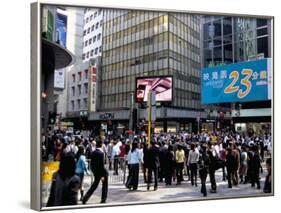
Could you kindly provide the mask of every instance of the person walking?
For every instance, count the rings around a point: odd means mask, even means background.
[[[174,154],[173,147],[174,146],[170,145],[169,144],[167,152],[165,152],[164,160],[165,164],[165,172],[164,170],[165,176],[165,181],[166,185],[171,185],[172,183],[172,177],[174,172],[175,164],[175,159]]]
[[[146,159],[147,161],[146,165],[148,169],[148,175],[147,186],[147,190],[151,189],[150,188],[150,186],[152,179],[152,172],[154,175],[154,191],[156,191],[158,187],[158,169],[160,164],[159,161],[159,149],[154,141],[151,142],[151,147],[149,147],[146,153],[147,157]]]
[[[54,173],[53,175],[50,193],[49,198],[47,203],[47,207],[58,206],[77,205],[78,203],[78,193],[80,186],[80,179],[75,173],[75,158],[73,154],[69,153],[62,156],[58,172]]]
[[[129,170],[129,175],[126,183],[126,187],[130,189],[133,188],[133,190],[137,190],[138,186],[139,174],[139,166],[141,161],[141,157],[140,153],[137,148],[138,148],[138,144],[137,142],[133,142],[131,150],[129,152],[127,157]]]
[[[271,193],[272,189],[272,183],[271,168],[271,158],[268,158],[266,161],[266,165],[268,173],[265,180],[263,191],[265,193]]]
[[[239,180],[238,175],[239,170],[240,166],[240,152],[237,147],[235,143],[233,143],[232,146],[232,151],[235,161],[234,165],[233,178],[233,185],[238,185]]]
[[[252,148],[253,151],[251,156],[250,157],[249,162],[250,178],[252,187],[255,187],[255,183],[257,185],[257,189],[259,189],[261,188],[260,185],[259,170],[260,172],[261,162],[260,157],[258,151],[258,146],[256,145],[255,144]]]
[[[178,143],[176,154],[177,174],[177,185],[181,184],[181,182],[183,179],[183,173],[185,158],[185,154],[183,149],[181,145],[179,144]]]
[[[114,171],[113,175],[118,175],[119,160],[120,148],[120,147],[116,140],[115,139],[113,143],[114,145],[112,151],[111,160],[112,158],[113,163]]]
[[[191,145],[191,149],[188,156],[188,160],[187,162],[190,168],[191,172],[191,183],[193,187],[195,185],[197,188],[197,173],[199,157],[199,153],[198,150],[195,150],[195,145],[193,142]]]
[[[80,179],[80,201],[82,201],[84,195],[83,182],[84,176],[84,172],[88,173],[88,164],[86,160],[85,151],[85,149],[83,145],[81,145],[78,147],[78,151],[76,157],[77,161],[76,162],[76,167],[75,172]]]
[[[108,172],[104,166],[104,161],[105,155],[102,150],[102,142],[101,140],[97,140],[96,143],[96,150],[92,153],[91,158],[91,169],[94,175],[94,182],[91,186],[82,200],[82,203],[85,204],[94,192],[98,186],[100,181],[102,181],[102,190],[101,203],[105,203],[107,198],[108,186]]]
[[[209,156],[206,150],[207,150],[207,147],[204,145],[202,145],[201,148],[201,153],[199,159],[199,174],[201,181],[201,192],[205,198],[207,196],[206,181],[209,168],[209,165],[210,161]]]
[[[241,151],[241,155],[240,160],[241,160],[239,173],[240,175],[240,183],[246,182],[246,178],[248,166],[247,160],[248,162],[248,156],[247,151],[245,146],[242,146]]]
[[[232,184],[233,184],[235,177],[234,178],[235,173],[234,175],[235,169],[235,157],[233,151],[231,147],[230,147],[228,148],[227,149],[226,160],[227,174],[228,184],[228,188],[232,188]]]
[[[214,150],[211,143],[209,141],[208,146],[208,150],[207,152],[209,156],[210,161],[209,166],[209,175],[211,184],[211,188],[210,192],[212,193],[216,193],[216,189],[217,187],[216,185],[215,172],[217,168],[218,159],[216,151]]]

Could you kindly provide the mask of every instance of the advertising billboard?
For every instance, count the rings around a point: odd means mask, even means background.
[[[155,77],[141,77],[136,79],[136,101],[139,102],[147,102],[148,98],[148,94],[150,90],[154,91],[155,93],[155,98],[157,102],[168,102],[172,101],[173,81],[173,80],[172,76],[159,76]]]
[[[95,66],[90,66],[89,71],[90,71],[89,86],[89,110],[90,112],[94,112],[96,111],[96,107],[97,91],[97,67]]]
[[[59,70],[55,70],[54,79],[54,88],[59,89],[64,89],[65,87],[65,70],[63,69]]]
[[[67,16],[63,15],[59,13],[57,13],[56,20],[56,39],[57,43],[58,43],[64,47],[66,48],[66,43],[67,27]]]
[[[270,84],[271,72],[270,59],[263,59],[261,60],[251,61],[238,63],[216,67],[210,68],[203,68],[201,73],[202,85],[201,101],[203,105],[204,104],[225,103],[238,102],[261,101],[270,99],[270,95],[269,88],[271,88]]]
[[[44,35],[44,38],[50,41],[53,41],[54,22],[54,17],[52,13],[46,8],[43,9],[42,26],[42,31]]]

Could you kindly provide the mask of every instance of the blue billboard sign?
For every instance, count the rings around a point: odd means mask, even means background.
[[[66,43],[67,27],[67,16],[63,15],[59,13],[57,13],[56,19],[56,23],[57,43],[58,43],[64,47],[66,48]]]
[[[216,67],[210,68],[203,68],[201,75],[202,84],[201,99],[202,104],[228,103],[235,102],[242,102],[257,101],[266,100],[270,99],[270,80],[271,74],[270,59],[260,59],[262,60],[251,61],[238,63]]]

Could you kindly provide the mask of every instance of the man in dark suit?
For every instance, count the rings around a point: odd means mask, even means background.
[[[151,189],[150,188],[150,185],[152,177],[152,171],[154,174],[154,189],[156,192],[158,185],[158,169],[160,165],[159,158],[159,147],[157,147],[155,142],[153,140],[151,143],[151,147],[149,148],[145,154],[147,155],[145,158],[147,162],[146,164],[148,168],[148,175],[147,190]]]
[[[101,203],[105,203],[107,198],[108,186],[108,172],[104,166],[104,162],[105,154],[102,150],[102,142],[101,140],[97,140],[96,143],[96,149],[91,155],[91,169],[94,175],[94,182],[91,186],[90,188],[87,192],[82,201],[83,204],[85,204],[94,192],[98,186],[100,181],[102,181],[102,192]]]

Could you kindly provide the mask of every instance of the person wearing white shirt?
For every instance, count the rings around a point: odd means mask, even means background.
[[[114,144],[112,151],[111,160],[112,158],[114,168],[114,172],[113,175],[118,175],[118,167],[119,161],[120,147],[117,143],[116,141],[113,142]]]
[[[139,167],[141,160],[141,154],[138,148],[138,143],[134,142],[131,149],[128,153],[127,160],[128,160],[129,174],[126,184],[126,187],[130,189],[137,190],[138,186],[139,174]]]
[[[195,149],[195,144],[191,144],[191,149],[189,153],[188,159],[188,163],[191,171],[191,179],[192,187],[194,184],[197,188],[197,173],[199,157],[199,153],[197,149]]]

